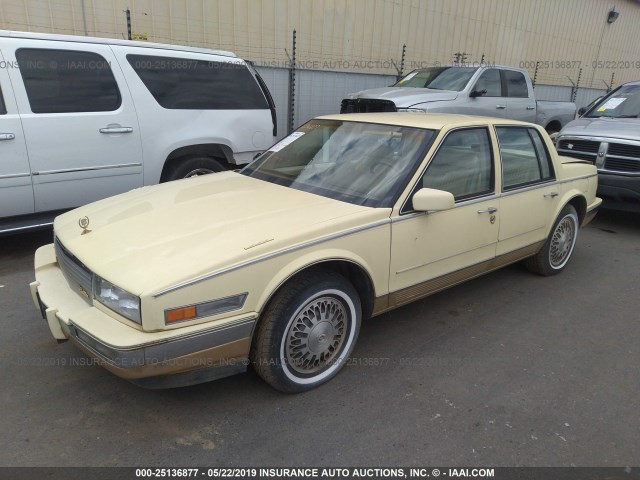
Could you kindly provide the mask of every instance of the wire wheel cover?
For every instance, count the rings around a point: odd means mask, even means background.
[[[550,262],[553,267],[559,267],[567,260],[568,256],[571,252],[575,236],[575,224],[574,219],[570,216],[566,216],[560,221],[555,230],[552,237],[549,252],[549,258]]]
[[[302,308],[292,322],[285,339],[285,349],[286,359],[290,368],[301,374],[313,374],[322,370],[339,354],[346,338],[348,315],[345,305],[336,298],[327,296],[314,299]]]

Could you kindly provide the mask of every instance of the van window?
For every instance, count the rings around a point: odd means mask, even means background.
[[[165,109],[176,109],[218,110],[227,109],[265,109],[269,108],[266,100],[254,78],[244,64],[232,62],[205,61],[184,58],[135,55],[127,55],[127,60],[155,99]]]
[[[20,49],[15,52],[17,58],[32,112],[39,113],[99,112],[117,110],[121,103],[120,93],[108,61],[101,56],[92,52],[45,49]]]
[[[0,88],[0,115],[6,114],[7,112],[4,101],[1,87]]]

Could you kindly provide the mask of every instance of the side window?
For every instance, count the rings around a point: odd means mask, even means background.
[[[555,179],[555,175],[551,158],[546,146],[539,133],[536,129],[530,128],[529,132],[536,148],[537,156],[540,163],[542,178],[544,180]]]
[[[502,70],[505,76],[507,87],[508,96],[511,97],[528,98],[528,90],[525,76],[520,72],[515,71],[511,70]]]
[[[7,113],[7,112],[4,101],[1,86],[0,89],[0,115],[3,115]]]
[[[131,66],[158,103],[165,109],[221,110],[228,109],[267,109],[269,106],[256,81],[243,63],[205,61],[172,57],[163,57],[127,54],[127,59]]]
[[[486,128],[470,128],[451,132],[444,140],[429,165],[421,181],[421,187],[443,190],[452,193],[457,201],[482,195],[492,193],[494,188],[493,164],[489,136]]]
[[[481,74],[473,89],[474,90],[479,92],[484,90],[487,92],[482,96],[489,97],[498,97],[502,96],[502,90],[500,74],[499,70],[495,69],[490,69]]]
[[[547,180],[554,178],[549,155],[538,133],[535,129],[523,127],[496,127],[502,161],[503,181],[503,187],[505,191]]]
[[[16,55],[32,112],[38,113],[100,112],[117,110],[121,103],[120,93],[109,63],[101,56],[91,52],[45,49],[18,49]]]

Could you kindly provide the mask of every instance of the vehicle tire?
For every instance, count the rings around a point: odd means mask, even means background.
[[[560,273],[566,266],[573,252],[579,231],[579,221],[577,213],[575,209],[572,205],[566,205],[562,210],[554,224],[550,234],[540,252],[524,261],[525,266],[532,272],[545,276],[550,276]]]
[[[302,392],[317,387],[335,376],[342,367],[353,350],[360,328],[362,313],[360,299],[353,285],[345,277],[330,271],[316,270],[288,283],[272,298],[260,319],[255,333],[250,356],[254,368],[263,380],[276,389],[288,393]]]
[[[189,158],[175,160],[168,170],[163,181],[170,181],[224,171],[225,167],[216,159],[208,157],[193,157]]]
[[[548,135],[553,135],[551,134],[558,133],[561,129],[561,125],[556,122],[552,122],[546,126],[545,129]]]

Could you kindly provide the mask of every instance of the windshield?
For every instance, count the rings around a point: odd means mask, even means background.
[[[398,126],[334,120],[312,120],[275,145],[240,172],[245,175],[300,190],[359,205],[390,208],[408,179],[418,166],[436,132],[431,130]]]
[[[637,118],[640,114],[640,85],[627,85],[619,88],[595,104],[583,117],[590,118],[606,117],[609,118]]]
[[[447,67],[430,67],[425,69],[415,70],[408,74],[394,85],[400,87],[426,88],[442,90],[459,91],[463,90],[478,68],[474,67],[462,67],[451,66]]]

